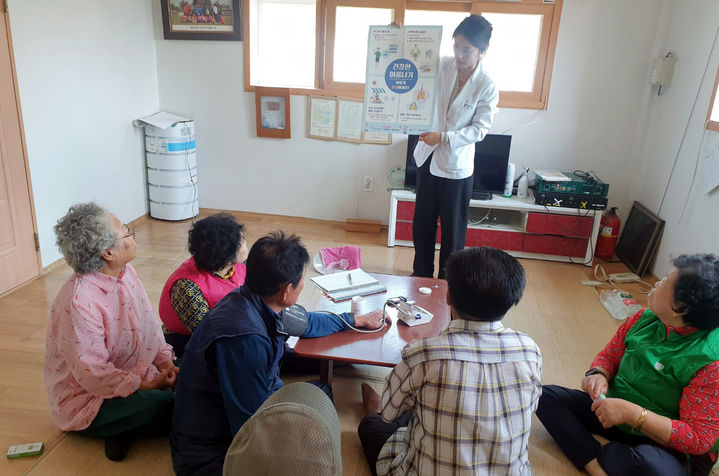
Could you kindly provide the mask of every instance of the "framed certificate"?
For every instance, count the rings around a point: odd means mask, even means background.
[[[257,133],[257,137],[284,138],[291,138],[290,110],[290,102],[289,89],[285,88],[277,88],[255,87],[256,111]]]
[[[309,103],[308,108],[308,118],[307,122],[308,126],[307,136],[312,138],[328,140],[334,140],[337,136],[336,132],[337,120],[337,99],[329,97],[320,97],[308,96]]]
[[[337,140],[358,143],[362,142],[363,101],[352,99],[338,98],[337,128]]]
[[[369,144],[377,144],[388,145],[392,143],[392,133],[365,132],[363,131],[362,138],[362,142]]]

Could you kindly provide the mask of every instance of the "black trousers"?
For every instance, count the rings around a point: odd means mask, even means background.
[[[690,457],[663,446],[644,436],[628,434],[615,427],[605,429],[591,410],[592,400],[586,392],[552,385],[543,386],[536,415],[564,453],[579,470],[583,469],[585,465],[595,458],[609,476],[618,475],[641,475],[672,476],[707,475],[713,466],[708,455]],[[592,433],[601,435],[610,440],[609,444],[603,446],[592,437]]]
[[[379,454],[382,448],[391,435],[399,428],[408,425],[411,418],[411,412],[402,413],[399,418],[392,422],[388,423],[383,421],[379,414],[376,413],[365,416],[360,423],[358,430],[358,434],[367,460],[373,475],[376,476],[376,465]]]
[[[415,211],[413,221],[413,240],[415,251],[413,275],[425,277],[434,277],[434,256],[437,228],[437,218],[440,217],[441,235],[441,244],[439,262],[439,278],[443,277],[445,263],[450,254],[464,248],[466,235],[470,201],[473,187],[473,176],[463,179],[450,179],[438,177],[431,174],[430,167],[433,155],[430,155],[426,162],[418,169]]]

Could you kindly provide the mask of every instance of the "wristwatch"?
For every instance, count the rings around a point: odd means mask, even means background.
[[[589,370],[585,373],[585,377],[589,377],[589,376],[597,374],[601,374],[604,375],[604,374],[600,369],[595,367]]]

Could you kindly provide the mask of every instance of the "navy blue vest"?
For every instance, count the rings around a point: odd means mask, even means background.
[[[179,376],[170,440],[174,470],[178,476],[186,474],[221,474],[224,457],[233,437],[224,408],[218,380],[214,342],[221,338],[229,338],[252,334],[266,338],[273,348],[272,363],[266,381],[271,383],[268,395],[282,387],[283,383],[279,376],[280,365],[285,353],[284,339],[277,332],[278,315],[271,310],[261,298],[243,286],[232,291],[217,303],[193,333],[184,353]]]

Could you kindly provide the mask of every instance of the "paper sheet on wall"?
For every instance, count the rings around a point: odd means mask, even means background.
[[[439,52],[442,30],[442,26],[410,26],[398,27],[385,25],[369,27],[364,110],[364,132],[395,132],[405,134],[415,134],[428,131],[431,125],[435,105],[436,79],[439,63]]]
[[[704,174],[704,185],[703,189],[706,194],[712,191],[715,187],[719,186],[719,140],[706,149],[705,153]]]
[[[134,125],[138,127],[142,127],[146,124],[152,125],[161,129],[165,129],[172,126],[177,123],[191,121],[191,119],[165,112],[158,112],[158,113],[135,120]]]

